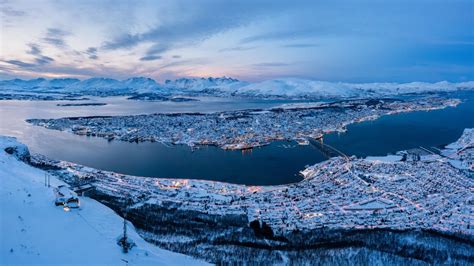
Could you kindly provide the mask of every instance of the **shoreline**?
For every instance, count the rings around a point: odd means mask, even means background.
[[[91,184],[96,188],[91,197],[105,204],[119,213],[126,213],[147,240],[167,249],[197,256],[213,262],[218,261],[219,253],[212,252],[206,256],[195,253],[202,249],[208,250],[220,245],[230,245],[243,252],[249,244],[257,249],[259,254],[269,247],[274,251],[288,253],[289,243],[305,246],[326,241],[330,247],[336,238],[353,236],[360,232],[371,232],[382,231],[396,239],[403,239],[405,234],[420,234],[421,239],[432,238],[431,234],[438,234],[437,241],[454,241],[458,248],[463,245],[474,246],[474,233],[465,220],[469,221],[469,196],[474,187],[474,182],[469,176],[469,171],[456,165],[473,167],[474,149],[474,129],[466,129],[460,139],[446,148],[451,157],[438,155],[422,156],[419,161],[413,156],[408,156],[408,161],[380,160],[336,157],[309,167],[305,169],[304,180],[293,184],[270,186],[247,186],[214,181],[136,177],[98,170],[62,161],[52,161],[33,156],[33,165],[47,169],[62,180],[72,185],[82,182]],[[364,247],[377,247],[376,250],[384,250],[384,240],[374,245],[369,235],[365,238],[361,236],[358,241]],[[223,234],[230,239],[217,243],[216,237]],[[187,243],[200,243],[197,250],[189,249]],[[458,258],[473,259],[472,254],[468,253]],[[427,249],[430,244],[424,242],[422,250]],[[326,240],[321,236],[334,234]],[[197,230],[199,235],[188,235]],[[191,239],[182,242],[183,237]]]
[[[183,144],[192,147],[200,145],[210,145],[230,150],[243,150],[267,145],[272,142],[281,140],[292,141],[323,138],[324,134],[336,132],[344,132],[346,127],[351,124],[377,119],[382,116],[408,112],[437,110],[456,106],[462,101],[458,99],[422,98],[414,100],[392,100],[386,103],[382,100],[358,100],[324,104],[315,107],[279,108],[256,110],[249,110],[209,113],[152,114],[142,115],[62,118],[54,119],[26,119],[28,123],[50,129],[70,132],[77,135],[105,138],[109,141],[116,140],[130,142],[158,142],[176,145]]]

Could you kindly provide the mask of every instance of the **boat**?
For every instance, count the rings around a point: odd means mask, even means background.
[[[296,141],[298,144],[299,145],[309,145],[309,141],[306,139],[302,139],[302,138],[300,139],[296,139]]]

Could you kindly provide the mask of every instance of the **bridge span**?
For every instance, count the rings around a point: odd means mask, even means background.
[[[323,138],[319,138],[321,139],[309,139],[309,143],[314,147],[320,151],[327,159],[338,156],[344,157],[347,160],[349,160],[349,156],[348,156],[341,151],[337,149],[330,145],[326,144],[323,142]]]

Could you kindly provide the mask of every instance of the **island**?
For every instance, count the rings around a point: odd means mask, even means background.
[[[461,100],[441,97],[416,97],[404,99],[367,99],[347,100],[309,105],[294,104],[286,105],[277,108],[209,113],[183,113],[116,116],[70,117],[55,119],[28,119],[27,122],[35,125],[57,130],[66,130],[78,135],[93,136],[114,140],[133,142],[142,142],[146,141],[188,145],[192,147],[198,145],[214,145],[223,149],[236,150],[248,149],[266,145],[275,140],[293,140],[305,145],[309,139],[318,139],[327,133],[337,131],[345,131],[346,126],[350,124],[375,119],[381,116],[414,111],[426,111],[456,106]]]
[[[104,106],[108,104],[105,103],[67,103],[63,104],[57,104],[57,106],[67,107],[78,106]]]

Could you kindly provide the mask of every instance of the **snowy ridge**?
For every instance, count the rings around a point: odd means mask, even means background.
[[[254,83],[249,83],[228,77],[214,78],[182,78],[171,81],[167,80],[163,85],[152,79],[144,77],[134,77],[121,81],[108,78],[94,78],[82,80],[68,78],[64,79],[47,79],[41,78],[29,80],[14,79],[0,81],[0,87],[5,91],[39,92],[50,91],[66,93],[76,93],[100,95],[116,95],[144,93],[171,94],[197,94],[223,96],[234,96],[258,98],[293,98],[330,99],[391,96],[407,94],[414,94],[438,92],[450,92],[460,90],[474,90],[474,81],[452,83],[445,81],[434,83],[419,82],[403,83],[350,83],[319,81],[295,78],[283,78]]]
[[[300,79],[286,78],[288,79],[278,79],[265,81],[253,84],[243,87],[238,90],[239,95],[263,97],[306,97],[327,98],[350,97],[354,97],[359,95],[357,90],[346,86],[342,83],[333,83],[321,81],[315,81]]]
[[[180,78],[173,81],[169,80],[166,80],[164,86],[170,89],[186,90],[193,91],[200,91],[216,89],[224,92],[225,91],[230,92],[235,90],[248,84],[247,82],[243,82],[236,79],[230,77],[226,77],[218,78],[208,77],[210,78]]]
[[[130,265],[193,265],[205,263],[187,256],[167,251],[156,247],[143,240],[135,231],[132,224],[128,223],[128,236],[137,244],[128,254],[124,254],[116,242],[122,231],[123,219],[110,209],[90,198],[81,197],[81,209],[74,209],[66,213],[62,208],[54,206],[54,197],[53,188],[64,183],[51,176],[51,188],[45,187],[44,182],[45,172],[30,166],[18,160],[29,154],[25,145],[19,143],[13,138],[0,136],[0,236],[0,264],[5,265],[36,264],[34,265],[71,264],[84,265],[88,264],[101,265],[124,265],[124,260],[128,261]],[[9,148],[18,151],[16,156],[12,156],[4,150]]]
[[[308,98],[342,98],[365,97],[371,97],[390,96],[414,93],[441,92],[448,92],[463,89],[474,89],[474,81],[458,83],[452,83],[444,81],[435,83],[416,82],[399,84],[401,83],[351,83],[333,82],[317,81],[293,78],[287,78],[285,79],[276,79],[248,85],[240,88],[236,93],[245,96],[270,97]]]
[[[152,92],[157,93],[163,92],[161,87],[157,82],[152,79],[143,77],[134,77],[121,81],[108,78],[92,78],[84,80],[74,79],[47,79],[41,78],[29,80],[25,80],[17,79],[0,81],[0,87],[2,87],[4,91],[19,91],[38,92],[51,91],[61,93],[103,94],[121,94],[144,93],[148,93]]]

